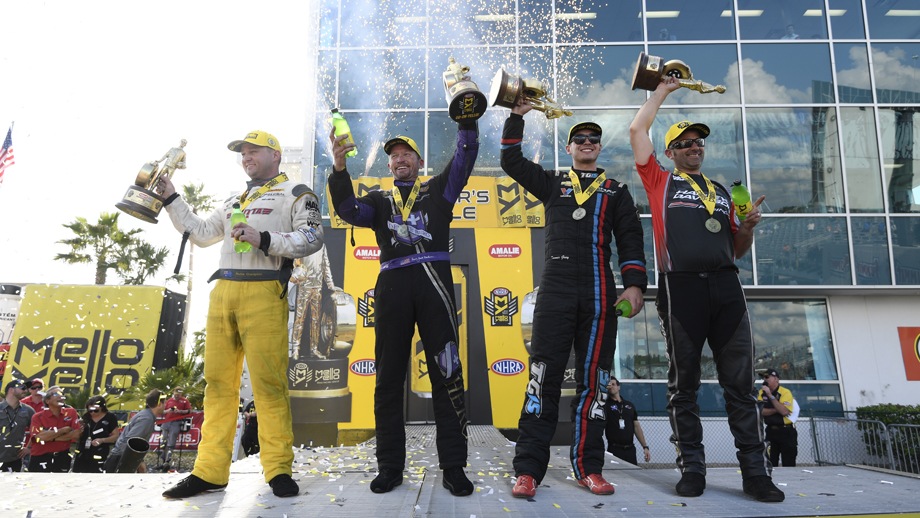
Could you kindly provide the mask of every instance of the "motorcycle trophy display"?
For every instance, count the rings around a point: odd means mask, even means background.
[[[499,69],[492,81],[490,93],[490,105],[511,108],[515,106],[520,98],[524,99],[536,109],[544,113],[547,119],[553,119],[565,116],[571,116],[572,112],[565,109],[552,99],[546,95],[547,87],[542,81],[531,79],[525,79],[508,73],[503,69]]]
[[[631,87],[634,90],[638,88],[651,91],[655,90],[664,77],[670,76],[678,79],[681,87],[703,93],[724,93],[727,88],[723,85],[712,85],[702,81],[694,79],[689,66],[681,60],[672,59],[664,63],[661,57],[649,55],[644,52],[640,52]]]
[[[156,194],[153,190],[162,176],[171,178],[176,169],[183,169],[187,166],[185,162],[186,154],[183,148],[188,142],[182,138],[179,147],[172,148],[159,160],[146,163],[137,174],[134,185],[131,185],[121,201],[116,204],[117,208],[130,215],[149,223],[157,223],[157,218],[163,206],[165,200]]]
[[[469,77],[470,67],[456,63],[455,57],[450,57],[448,67],[442,75],[449,114],[450,118],[456,122],[469,121],[475,121],[483,115],[487,107],[486,97]]]

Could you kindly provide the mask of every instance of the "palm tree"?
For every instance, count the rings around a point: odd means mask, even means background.
[[[70,252],[56,255],[54,259],[73,264],[95,264],[95,285],[106,285],[108,270],[114,270],[122,279],[124,284],[141,284],[163,266],[168,250],[164,247],[158,249],[138,237],[142,229],[121,230],[118,225],[119,213],[110,213],[102,212],[95,224],[88,222],[86,218],[78,217],[72,222],[63,225],[74,233],[74,238],[57,241],[70,247]]]
[[[175,387],[184,387],[184,394],[190,401],[194,408],[202,408],[203,404],[205,382],[203,374],[204,366],[202,361],[204,344],[204,332],[194,332],[196,344],[189,355],[179,354],[176,365],[167,369],[151,370],[144,375],[132,386],[126,390],[119,399],[119,403],[138,402],[143,402],[148,392],[154,388],[158,389],[166,395],[170,395]],[[115,406],[114,402],[111,406]]]
[[[203,195],[204,184],[192,184],[183,186],[183,197],[187,204],[192,208],[192,212],[196,214],[209,211],[213,209],[214,197],[210,195]],[[194,253],[195,247],[193,243],[189,243],[189,254],[187,284],[186,309],[184,318],[182,335],[179,342],[181,347],[184,347],[187,337],[187,333],[191,311],[190,312],[193,289],[193,281]]]

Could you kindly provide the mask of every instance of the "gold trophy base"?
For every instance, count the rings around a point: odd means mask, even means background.
[[[131,185],[121,201],[115,205],[118,209],[130,215],[149,223],[158,224],[157,218],[163,206],[165,200],[157,195],[153,192],[135,185]]]

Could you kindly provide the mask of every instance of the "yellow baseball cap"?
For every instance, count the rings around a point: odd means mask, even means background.
[[[267,147],[281,152],[282,150],[277,138],[271,134],[260,130],[249,132],[243,140],[235,140],[228,144],[228,149],[235,152],[240,152],[241,146],[245,143],[249,143],[258,146]]]
[[[709,127],[701,123],[695,123],[685,120],[672,125],[665,135],[665,149],[670,148],[671,143],[682,135],[686,130],[695,129],[700,133],[702,138],[707,138],[710,133]]]
[[[384,145],[384,151],[388,156],[391,152],[392,147],[398,144],[405,144],[412,148],[421,158],[421,153],[418,146],[414,140],[407,136],[399,135],[387,141]]]

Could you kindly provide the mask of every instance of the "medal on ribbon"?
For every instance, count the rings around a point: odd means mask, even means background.
[[[572,183],[574,196],[577,204],[579,205],[572,214],[573,219],[578,220],[582,219],[586,214],[586,210],[581,205],[587,201],[597,190],[606,179],[605,173],[601,172],[591,183],[586,189],[582,190],[580,179],[573,169],[570,169],[568,175]]]
[[[678,175],[691,186],[703,204],[710,217],[705,221],[705,228],[712,233],[718,233],[721,229],[721,224],[714,218],[714,213],[716,202],[716,193],[715,188],[711,181],[700,172],[700,176],[705,182],[708,192],[704,194],[699,186],[693,178],[685,172],[675,169]]]
[[[401,237],[407,237],[409,233],[407,223],[412,208],[420,191],[421,183],[420,179],[416,178],[407,200],[404,202],[398,186],[394,185],[391,191],[396,205],[400,212],[402,217],[402,224],[400,228],[397,232]]]

